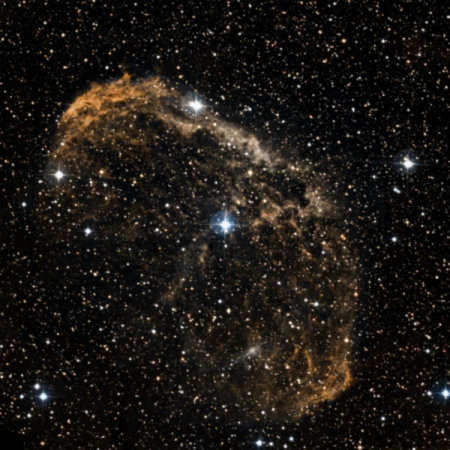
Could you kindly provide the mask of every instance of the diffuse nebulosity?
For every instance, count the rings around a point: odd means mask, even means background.
[[[127,365],[126,351],[132,349],[138,356],[132,364],[134,382],[144,386],[148,396],[161,409],[174,407],[170,393],[183,384],[182,405],[248,419],[264,417],[295,419],[323,401],[333,399],[351,383],[352,348],[359,269],[344,232],[343,222],[335,202],[325,198],[326,182],[313,168],[278,154],[249,132],[220,118],[220,114],[208,108],[201,114],[189,114],[180,90],[159,78],[132,79],[126,76],[114,82],[95,84],[73,101],[60,120],[50,164],[68,175],[42,194],[40,218],[47,224],[48,204],[54,202],[62,207],[51,227],[41,227],[40,244],[52,249],[54,260],[74,296],[81,285],[84,305],[88,291],[96,291],[96,302],[124,304],[121,320],[133,336],[110,351],[111,364]],[[213,215],[226,210],[236,225],[232,233],[217,233],[208,226]],[[94,232],[89,236],[82,231],[87,227]],[[157,388],[152,373],[159,374]]]

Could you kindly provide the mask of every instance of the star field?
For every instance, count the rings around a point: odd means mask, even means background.
[[[0,283],[0,431],[22,435],[26,448],[75,449],[256,449],[450,449],[447,427],[450,378],[448,334],[449,211],[448,128],[446,116],[449,102],[448,9],[441,3],[220,1],[214,2],[106,2],[95,0],[60,3],[7,2],[1,14],[0,137],[1,200]]]

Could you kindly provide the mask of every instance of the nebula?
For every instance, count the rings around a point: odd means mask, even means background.
[[[294,420],[326,401],[332,400],[351,385],[354,359],[356,302],[358,289],[358,262],[346,232],[339,198],[332,198],[326,177],[316,173],[313,166],[287,156],[243,127],[222,119],[220,113],[209,107],[196,116],[186,111],[182,89],[158,77],[136,79],[127,76],[112,82],[95,84],[76,98],[60,118],[52,146],[50,167],[59,167],[68,176],[48,187],[40,202],[43,225],[41,244],[59,249],[52,264],[61,268],[64,278],[96,295],[82,294],[82,304],[98,301],[123,305],[123,324],[130,338],[110,352],[111,365],[140,367],[133,373],[154,403],[165,409],[176,408],[170,393],[183,385],[181,404],[250,421],[263,418]],[[234,220],[233,230],[222,235],[210,227],[211,217],[225,210]],[[45,230],[46,212],[53,201],[62,211],[52,229]],[[147,378],[146,371],[157,374],[155,367],[162,373],[158,386]],[[137,355],[132,362],[127,362],[127,351]],[[89,237],[82,234],[85,225],[93,232]],[[70,240],[72,252],[65,250]]]

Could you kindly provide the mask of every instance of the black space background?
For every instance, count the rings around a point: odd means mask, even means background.
[[[54,402],[52,419],[45,413],[32,419],[25,418],[15,398],[19,385],[34,385],[36,367],[48,357],[44,343],[28,343],[20,330],[29,329],[30,312],[20,303],[26,296],[32,304],[34,232],[33,197],[36,176],[45,170],[51,135],[64,109],[94,81],[117,79],[125,72],[140,76],[158,73],[196,88],[210,103],[217,102],[222,116],[247,127],[277,148],[298,151],[298,157],[319,161],[332,172],[336,190],[348,211],[349,227],[363,263],[363,289],[359,298],[359,348],[354,370],[355,384],[336,400],[295,424],[269,423],[237,425],[223,420],[190,422],[190,418],[155,414],[145,447],[132,443],[133,421],[109,424],[119,429],[116,448],[254,448],[258,437],[275,448],[329,449],[333,448],[450,449],[448,433],[449,410],[440,395],[427,396],[427,391],[440,392],[450,380],[449,347],[448,262],[449,258],[448,123],[449,116],[450,9],[437,2],[380,2],[210,1],[186,2],[128,1],[19,2],[7,0],[0,7],[0,199],[1,203],[0,330],[0,427],[27,435],[28,448],[37,448],[44,439],[48,448],[58,448],[57,427],[51,426],[64,406]],[[410,150],[422,164],[405,176],[392,167],[396,153]],[[93,421],[81,411],[74,412],[78,429],[93,428]],[[45,311],[41,311],[40,326],[45,327]],[[32,360],[23,358],[28,351],[33,354]]]

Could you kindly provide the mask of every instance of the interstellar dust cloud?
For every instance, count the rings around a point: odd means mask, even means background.
[[[113,82],[94,85],[77,97],[61,117],[51,154],[51,170],[58,168],[65,176],[46,190],[40,208],[45,221],[46,205],[54,203],[62,211],[52,228],[42,232],[41,244],[55,247],[55,262],[67,282],[85,286],[75,307],[94,311],[99,303],[123,326],[113,333],[118,337],[114,345],[98,338],[99,348],[108,344],[108,364],[129,375],[137,389],[157,411],[183,407],[246,419],[268,418],[294,420],[327,400],[333,400],[352,383],[355,312],[358,286],[358,269],[339,211],[339,202],[328,195],[326,178],[315,173],[314,166],[285,157],[245,129],[222,119],[219,112],[207,107],[195,114],[189,112],[179,89],[157,77],[134,80],[127,76]],[[233,221],[233,229],[211,230],[211,217],[222,211]],[[72,251],[65,250],[70,239]]]

